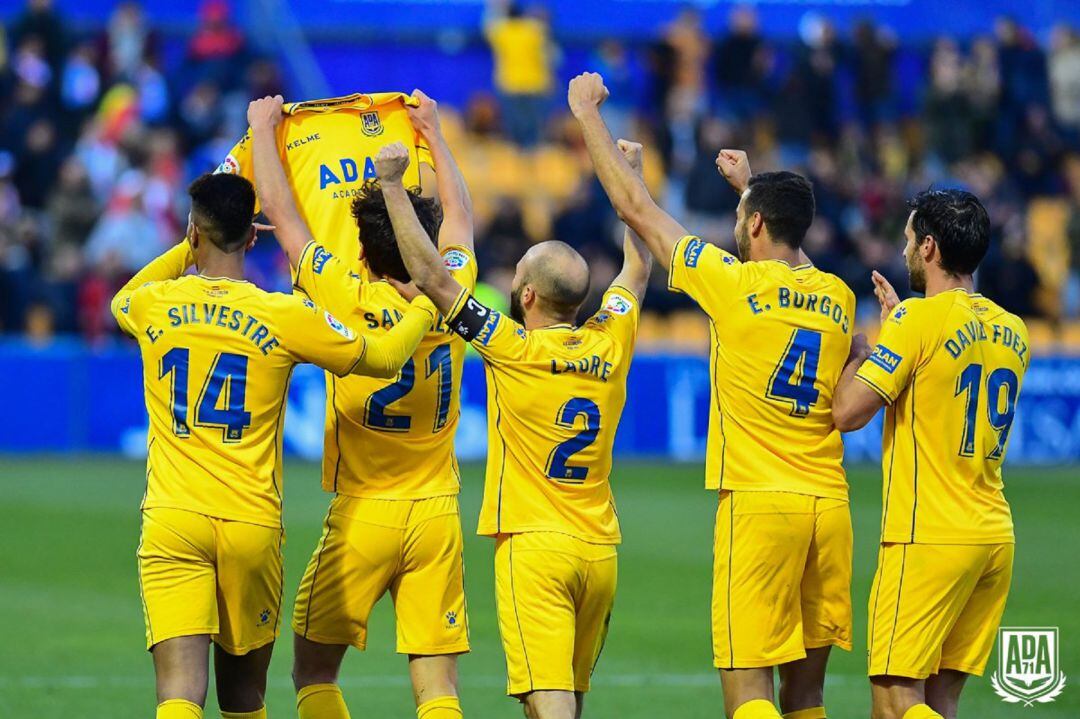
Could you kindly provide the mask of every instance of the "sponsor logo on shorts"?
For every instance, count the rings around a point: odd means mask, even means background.
[[[1035,703],[1050,703],[1060,695],[1066,684],[1066,675],[1060,670],[1058,646],[1059,629],[1054,627],[1020,628],[1002,627],[999,631],[998,654],[998,666],[991,678],[991,685],[996,694],[1008,703],[1022,703],[1026,706],[1031,706]]]
[[[369,136],[377,136],[383,133],[383,127],[377,111],[373,111],[361,113],[362,130],[363,134]]]
[[[902,361],[902,356],[894,352],[881,344],[878,343],[869,359],[870,362],[883,369],[891,375]]]
[[[454,249],[447,252],[443,255],[444,266],[450,271],[454,271],[462,269],[469,263],[469,258],[468,254],[462,251]]]
[[[347,339],[352,340],[354,336],[352,330],[338,320],[328,311],[324,311],[324,316],[328,325],[336,332]]]

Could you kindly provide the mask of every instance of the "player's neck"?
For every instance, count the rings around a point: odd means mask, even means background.
[[[751,244],[750,255],[751,261],[762,261],[777,260],[782,261],[792,266],[800,265],[800,253],[798,249],[793,249],[786,245],[781,243],[769,241]]]
[[[974,280],[972,275],[963,275],[957,276],[944,273],[928,272],[926,279],[926,289],[925,296],[928,298],[946,291],[957,289],[963,289],[969,293],[974,293]]]
[[[573,325],[577,317],[561,317],[545,313],[526,313],[524,325],[526,330],[530,330],[543,329],[548,327],[564,325]]]
[[[196,266],[197,272],[203,276],[217,278],[224,278],[238,280],[244,280],[244,254],[239,252],[230,254],[218,253],[209,253],[197,261]]]

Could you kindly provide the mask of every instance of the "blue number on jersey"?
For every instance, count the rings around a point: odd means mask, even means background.
[[[565,482],[584,482],[588,473],[588,466],[573,466],[566,464],[573,455],[589,446],[596,440],[600,427],[600,411],[595,402],[585,398],[574,398],[567,401],[560,409],[556,417],[556,426],[573,429],[577,417],[582,414],[585,418],[585,427],[573,437],[561,443],[554,448],[549,456],[547,470],[547,477]]]
[[[251,413],[245,409],[248,358],[243,355],[228,353],[220,353],[216,358],[199,400],[196,412],[196,425],[203,427],[214,427],[222,429],[223,441],[227,443],[237,442],[242,438],[243,432],[251,423]]]
[[[414,387],[416,376],[414,360],[410,358],[403,367],[398,380],[373,393],[368,399],[365,406],[364,425],[368,428],[381,431],[400,432],[409,431],[412,424],[410,416],[390,414],[386,411],[388,406],[406,396]],[[451,349],[449,344],[443,344],[434,348],[427,358],[425,378],[438,374],[437,406],[433,432],[438,432],[446,425],[449,414],[453,375]]]
[[[988,399],[987,406],[989,425],[999,433],[994,447],[987,455],[987,459],[996,460],[1002,458],[1014,418],[1019,388],[1019,380],[1015,372],[1007,368],[998,368],[989,374],[986,381]],[[965,421],[959,456],[972,457],[975,453],[975,433],[977,422],[977,412],[983,366],[979,364],[970,364],[960,373],[954,397],[966,392]],[[1005,389],[1005,408],[1001,408],[1001,391]]]
[[[799,328],[794,331],[782,357],[770,379],[766,397],[792,403],[791,416],[804,417],[809,413],[809,408],[817,402],[820,392],[814,387],[821,348],[821,332]],[[797,384],[792,381],[798,369],[800,378]]]
[[[221,352],[215,358],[213,367],[205,383],[196,408],[196,427],[222,427],[224,442],[236,442],[242,438],[243,430],[251,424],[251,413],[245,410],[247,361],[247,356]],[[168,351],[162,358],[159,379],[172,372],[171,407],[174,434],[182,438],[190,436],[190,428],[188,424],[188,372],[190,353],[188,348],[176,347]],[[224,394],[224,409],[217,408]]]

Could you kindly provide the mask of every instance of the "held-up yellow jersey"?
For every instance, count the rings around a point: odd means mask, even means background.
[[[710,317],[712,342],[710,363],[712,392],[706,463],[707,489],[778,491],[841,499],[847,499],[846,477],[842,467],[843,443],[831,415],[832,394],[849,353],[855,301],[852,291],[838,278],[808,264],[793,267],[781,261],[740,262],[735,256],[696,237],[685,237],[676,244],[672,255],[669,288],[690,295]]]
[[[418,499],[458,493],[460,478],[453,444],[460,411],[460,386],[466,343],[451,333],[441,316],[394,381],[356,375],[339,378],[327,373],[328,394],[322,482],[324,490],[357,497],[389,499]],[[387,282],[364,282],[322,246],[311,241],[302,253],[293,286],[351,326],[376,334],[391,329],[410,306]],[[471,291],[475,288],[477,273],[475,258],[468,248],[454,246],[443,251],[444,263],[459,284]]]
[[[626,398],[626,380],[632,357],[639,314],[639,301],[628,289],[613,285],[605,294],[602,309],[578,329],[566,324],[528,331],[509,318],[482,305],[464,290],[449,313],[451,329],[469,340],[485,362],[487,372],[489,441],[487,472],[478,530],[480,535],[548,531],[564,533],[592,543],[617,544],[621,538],[610,482],[613,442]]]
[[[288,104],[284,106],[284,117],[276,130],[284,170],[295,195],[300,214],[314,237],[355,272],[361,272],[358,231],[351,215],[351,202],[363,182],[376,178],[373,159],[382,146],[399,141],[410,149],[410,163],[403,180],[407,187],[421,185],[420,162],[432,164],[429,150],[414,129],[407,115],[406,106],[415,102],[403,93],[374,93]],[[250,129],[220,165],[217,171],[238,174],[255,183],[251,133]]]
[[[900,302],[883,325],[874,352],[855,375],[888,403],[883,438],[883,502],[882,543],[987,544],[1013,542],[1011,511],[1004,496],[1001,468],[1023,378],[1029,362],[1028,333],[1023,321],[982,296],[957,288],[925,299],[915,298]]]
[[[112,311],[122,329],[137,339],[142,354],[144,391],[149,420],[147,482],[143,508],[170,507],[271,527],[280,527],[282,429],[288,384],[295,363],[311,362],[344,376],[360,363],[369,347],[367,340],[304,297],[262,291],[248,282],[181,274],[193,261],[188,242],[181,242],[143,269],[113,300]],[[418,325],[418,336],[429,324]]]

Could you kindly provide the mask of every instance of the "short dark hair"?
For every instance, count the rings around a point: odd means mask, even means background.
[[[362,185],[352,203],[351,212],[359,230],[359,239],[364,252],[365,261],[372,272],[378,276],[389,277],[401,282],[409,282],[411,279],[400,253],[382,192],[378,180],[368,180]],[[433,242],[437,242],[437,237],[442,218],[442,211],[434,199],[423,197],[418,188],[408,188],[408,195],[421,225]]]
[[[750,192],[746,200],[745,209],[748,215],[757,212],[761,214],[765,225],[774,241],[798,250],[814,218],[815,204],[812,183],[801,175],[786,171],[757,173],[749,179]]]
[[[188,192],[191,199],[192,216],[201,236],[207,239],[223,252],[230,253],[240,250],[247,244],[255,211],[256,194],[252,183],[241,176],[224,173],[216,174],[208,173],[197,178],[189,185]]]
[[[951,275],[972,275],[988,251],[990,239],[990,222],[987,211],[975,195],[960,189],[924,190],[908,201],[908,207],[913,210],[912,225],[917,244],[921,244],[926,236],[933,237],[940,251],[942,268]]]

